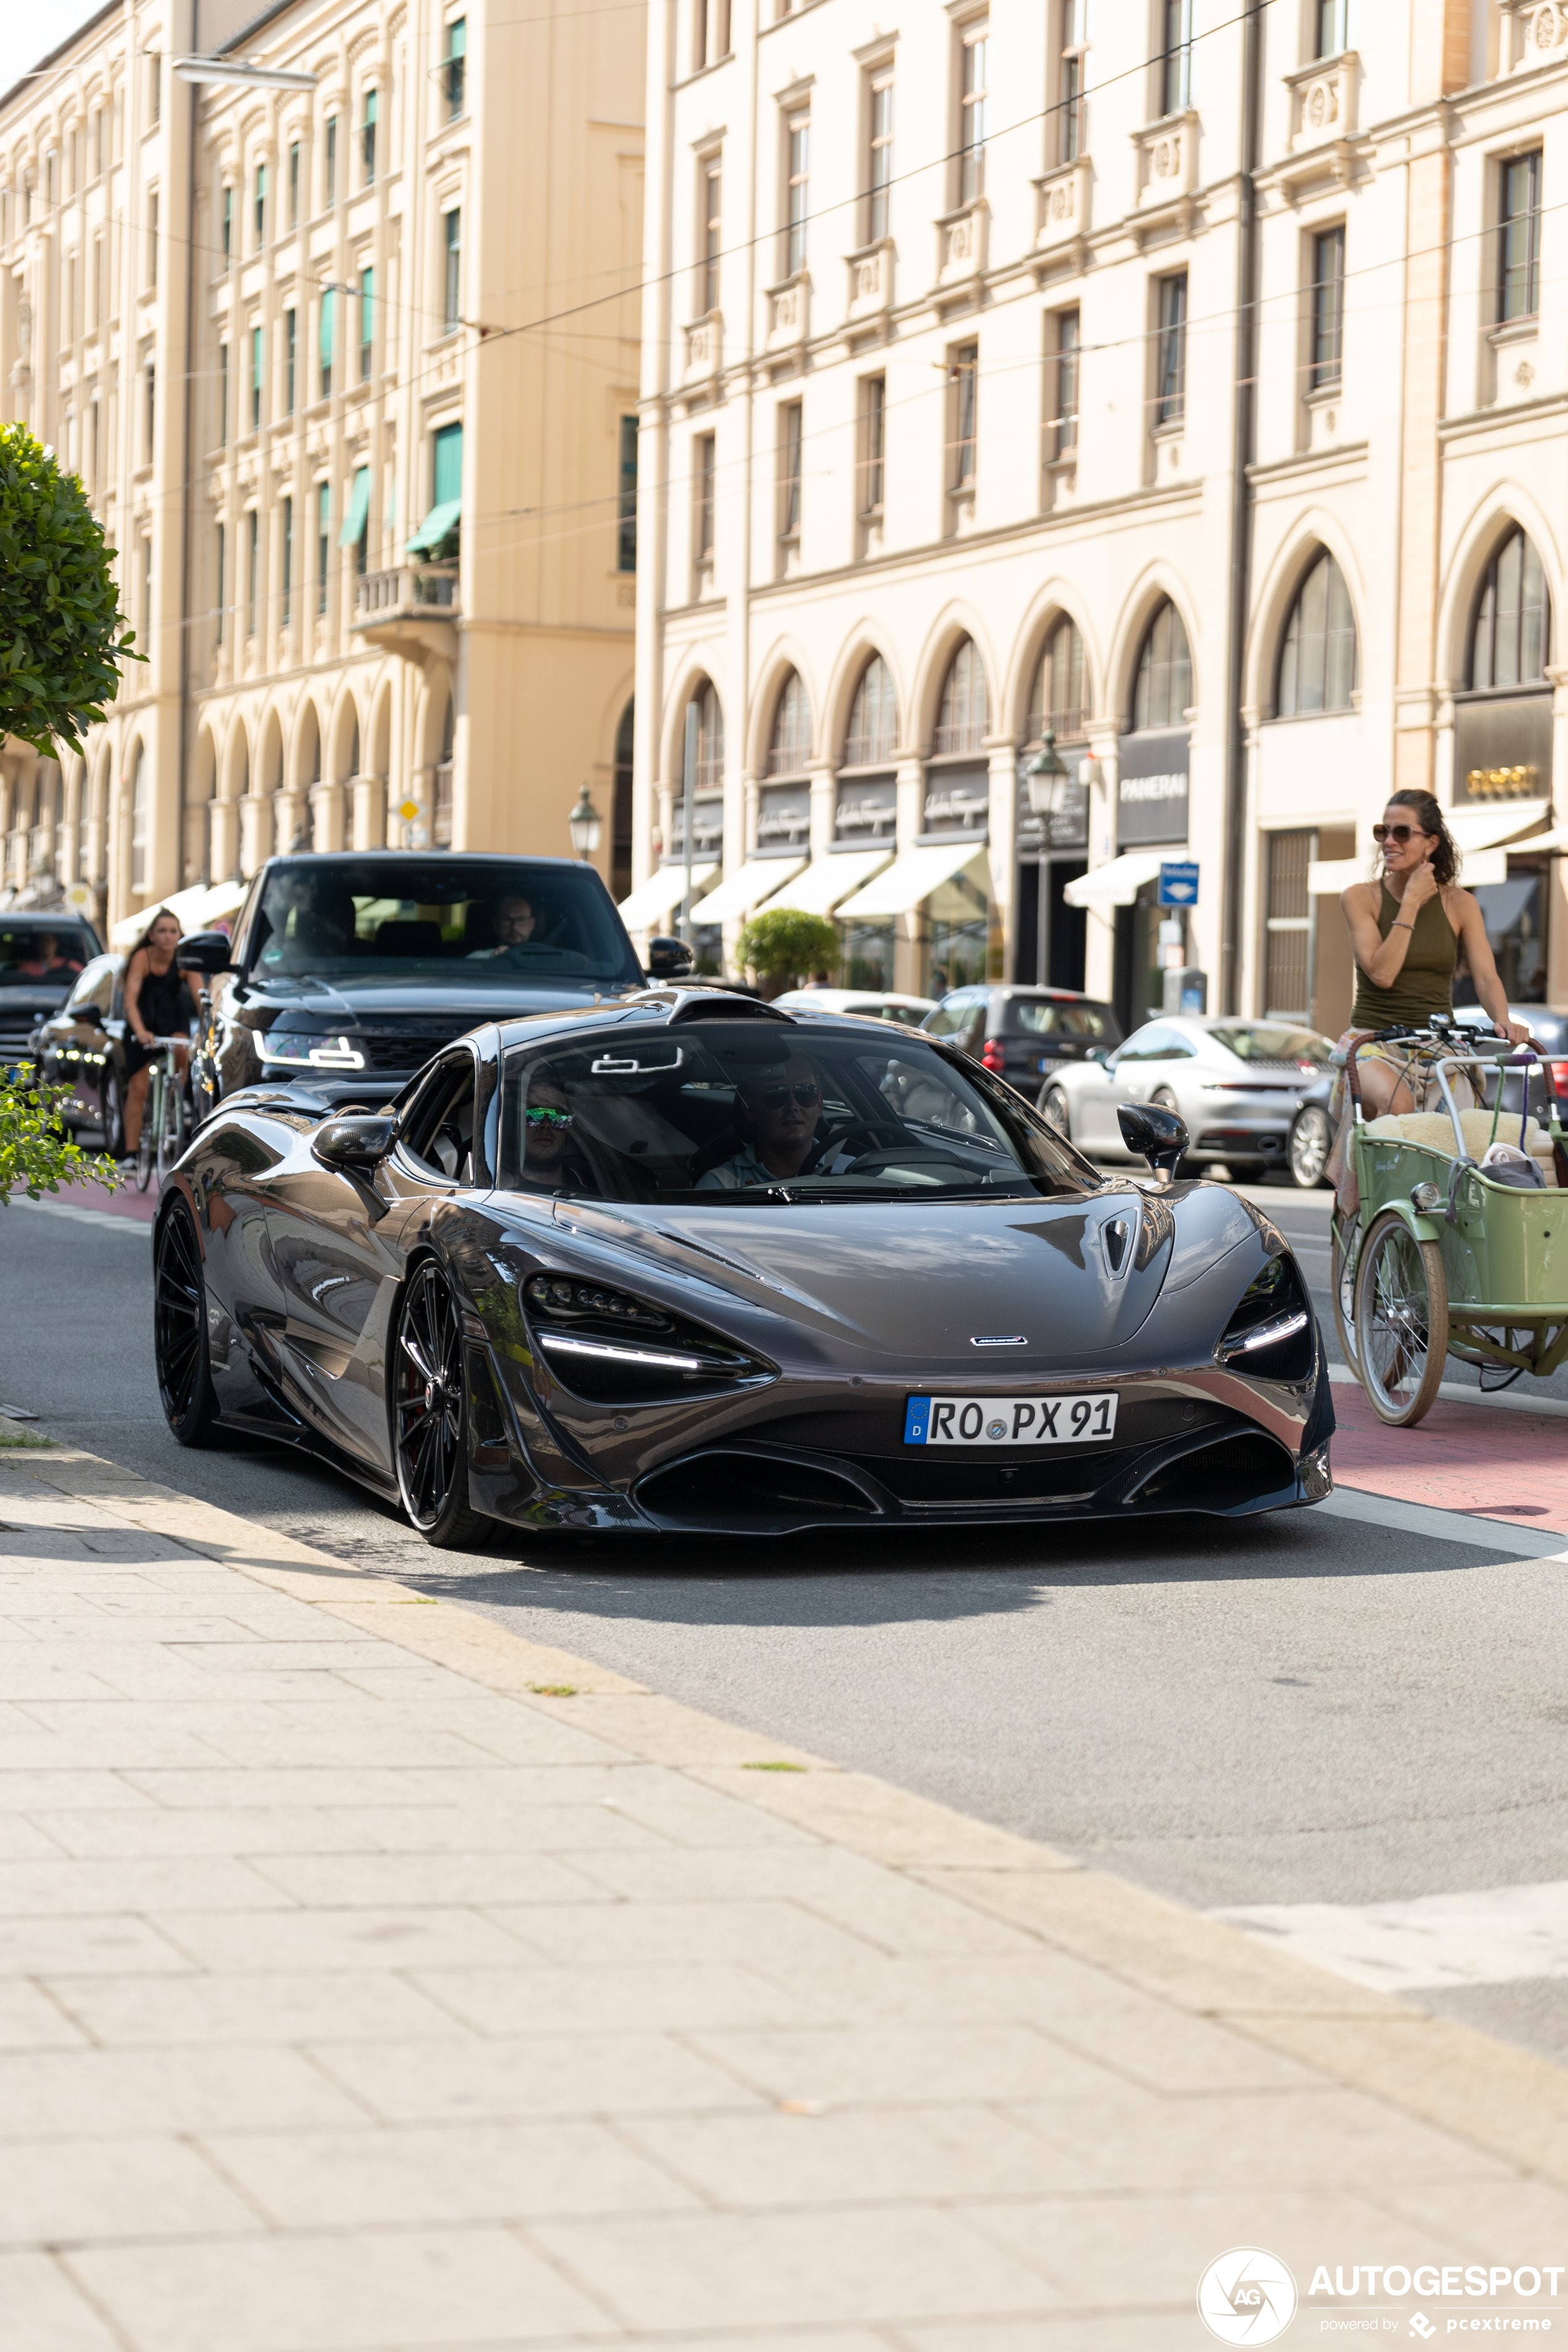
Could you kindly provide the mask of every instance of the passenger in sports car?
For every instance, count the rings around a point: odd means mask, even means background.
[[[815,1159],[816,1129],[822,1108],[822,1087],[813,1066],[802,1053],[793,1052],[784,1063],[742,1081],[736,1091],[735,1124],[745,1139],[742,1150],[700,1176],[696,1189],[732,1189],[773,1183],[801,1175]]]
[[[584,1158],[572,1148],[574,1118],[563,1086],[545,1066],[532,1073],[522,1115],[521,1181],[531,1189],[568,1193],[595,1192],[598,1188]]]

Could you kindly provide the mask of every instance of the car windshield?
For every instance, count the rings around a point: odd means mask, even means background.
[[[79,925],[65,919],[57,925],[0,923],[0,988],[68,987],[96,951],[93,943]]]
[[[1215,1027],[1210,1033],[1216,1042],[1244,1062],[1285,1062],[1327,1067],[1333,1049],[1331,1041],[1310,1029],[1268,1024],[1237,1024]]]
[[[1112,1045],[1120,1040],[1121,1032],[1110,1007],[1098,1003],[1013,998],[1007,1002],[1007,1029],[1014,1033],[1061,1036]]]
[[[515,1051],[506,1058],[501,1118],[501,1182],[509,1188],[624,1202],[903,1200],[1080,1192],[1099,1181],[1093,1171],[1011,1090],[979,1074],[962,1074],[925,1041],[896,1032],[856,1037],[763,1021],[731,1020],[649,1028],[641,1025]]]
[[[427,861],[282,861],[268,872],[251,940],[249,969],[262,977],[314,977],[328,980],[400,977],[474,982],[487,976],[634,987],[643,979],[628,940],[597,875],[585,866],[443,857]]]

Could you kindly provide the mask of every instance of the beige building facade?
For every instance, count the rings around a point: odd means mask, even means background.
[[[1166,962],[1202,970],[1211,1008],[1289,1013],[1337,1031],[1351,991],[1337,890],[1371,863],[1370,826],[1394,784],[1429,783],[1450,809],[1513,993],[1568,1003],[1568,899],[1556,814],[1568,776],[1568,331],[1555,300],[1567,174],[1568,8],[1514,0],[973,0],[892,14],[879,0],[662,0],[650,13],[635,920],[658,929],[685,898],[683,814],[690,783],[698,943],[717,961],[757,908],[797,904],[837,920],[846,977],[925,991],[991,975],[1086,986],[1133,1021],[1162,1002]],[[1048,725],[1069,775],[1038,814],[1025,772]],[[1195,905],[1157,908],[1163,865],[1196,867]]]
[[[617,782],[624,858],[630,781],[643,64],[640,15],[518,10],[502,0],[288,0],[262,15],[205,0],[116,0],[0,104],[0,369],[7,406],[78,468],[119,550],[123,600],[145,653],[81,761],[42,761],[11,743],[0,761],[7,892],[26,900],[84,883],[110,923],[179,892],[246,877],[274,849],[412,845],[571,854],[566,817],[584,782],[605,818],[598,860],[614,879]],[[211,58],[224,77],[192,82],[178,59]]]

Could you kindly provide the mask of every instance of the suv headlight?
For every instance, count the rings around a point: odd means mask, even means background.
[[[264,1062],[290,1066],[358,1071],[365,1066],[365,1055],[348,1035],[324,1036],[272,1031],[266,1034],[259,1048]]]

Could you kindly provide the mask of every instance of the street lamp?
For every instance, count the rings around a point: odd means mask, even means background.
[[[591,858],[599,847],[602,830],[601,814],[592,802],[587,782],[583,783],[578,799],[570,814],[568,824],[573,847],[584,862]]]
[[[1056,740],[1053,730],[1046,730],[1039,751],[1024,770],[1030,814],[1037,818],[1047,819],[1060,811],[1063,789],[1070,781],[1070,772],[1056,751]]]
[[[318,84],[314,73],[268,67],[252,62],[195,55],[176,57],[171,63],[174,76],[189,82],[239,87],[263,87],[312,91]]]

